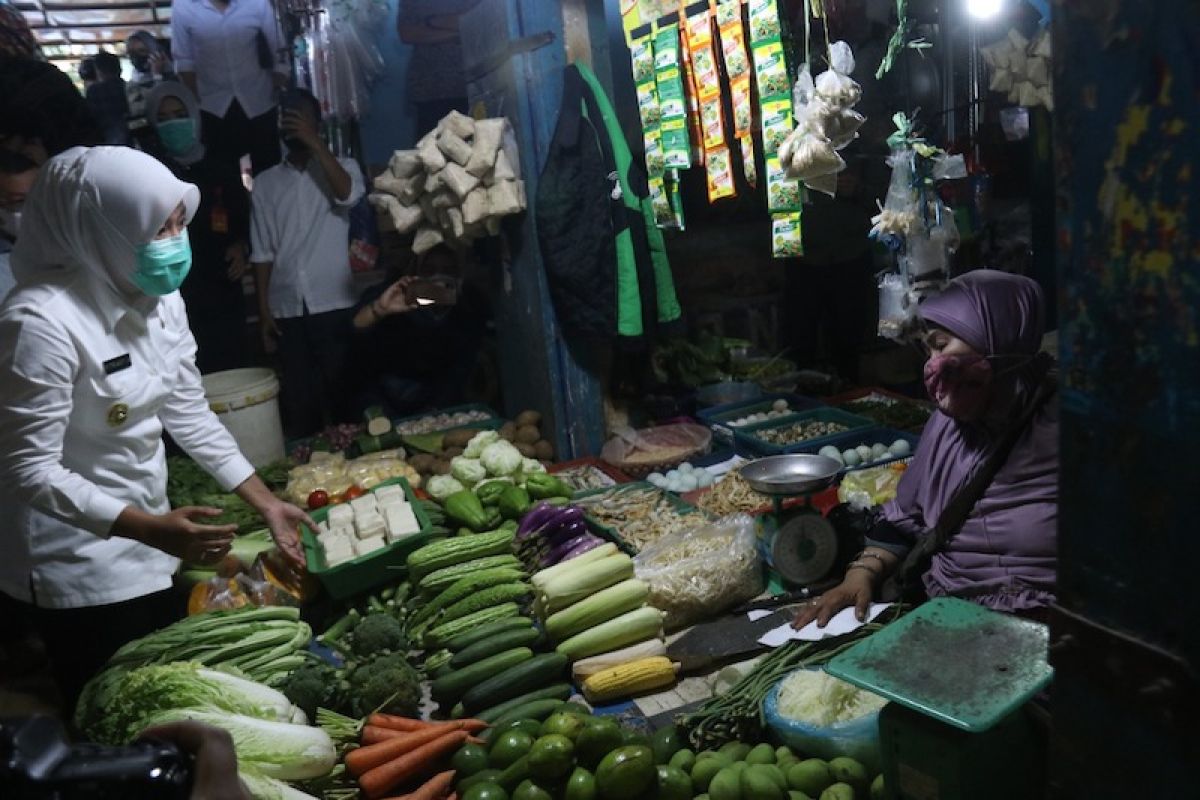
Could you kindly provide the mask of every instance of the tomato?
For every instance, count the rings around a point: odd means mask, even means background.
[[[363,488],[357,485],[351,485],[342,495],[343,500],[348,501],[362,496],[367,493]]]
[[[426,491],[420,488],[415,488],[417,489],[413,489],[413,493],[416,498],[422,500],[430,500],[433,498]]]
[[[319,509],[329,504],[330,500],[328,493],[326,491],[318,489],[311,492],[307,499],[307,507],[311,510]]]

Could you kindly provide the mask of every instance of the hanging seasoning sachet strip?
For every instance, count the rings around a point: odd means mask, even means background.
[[[742,0],[720,0],[715,5],[715,16],[719,32],[721,49],[726,75],[729,81],[735,138],[738,140],[745,178],[751,186],[757,186],[757,169],[754,150],[753,135],[755,118],[751,80],[752,74],[742,14]]]
[[[699,120],[709,202],[736,195],[730,152],[727,144],[726,125],[718,64],[710,9],[702,7],[688,15],[685,20],[686,46],[689,53],[696,99],[699,106]]]
[[[685,92],[681,68],[679,28],[675,22],[656,30],[654,37],[654,61],[659,103],[661,111],[660,132],[662,143],[664,166],[669,169],[686,169],[692,166],[691,147],[688,131],[688,99]]]

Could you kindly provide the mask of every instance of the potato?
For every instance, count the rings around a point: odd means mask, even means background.
[[[513,442],[516,434],[517,428],[514,422],[510,421],[506,421],[498,431],[501,438],[509,442]]]
[[[462,455],[464,451],[464,448],[455,446],[457,447],[444,448],[443,453],[444,457],[448,459],[451,458]]]
[[[523,442],[519,442],[515,444],[516,449],[520,452],[523,457],[528,458],[535,458],[536,452],[534,445]]]
[[[538,426],[542,419],[541,414],[534,410],[526,410],[517,415],[515,422],[517,426]]]
[[[541,440],[535,443],[534,448],[536,455],[535,457],[540,460],[547,461],[554,459],[554,451],[553,446],[548,440]]]
[[[449,459],[439,458],[434,461],[432,469],[432,473],[436,475],[445,475],[450,473],[450,463]]]
[[[531,425],[523,425],[516,428],[515,442],[522,442],[531,444],[535,443],[541,438],[541,434],[535,426]]]
[[[479,431],[467,428],[459,428],[446,433],[443,438],[443,447],[447,449],[455,447],[464,448]]]
[[[409,459],[409,464],[420,473],[429,472],[431,469],[435,460],[434,456],[427,453],[421,453],[413,456]]]

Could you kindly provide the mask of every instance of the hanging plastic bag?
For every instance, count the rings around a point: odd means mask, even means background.
[[[755,597],[763,590],[763,569],[757,546],[756,523],[750,515],[737,513],[701,527],[665,536],[645,548],[634,560],[636,577],[650,585],[648,604],[665,612],[664,628],[670,631],[713,617]]]

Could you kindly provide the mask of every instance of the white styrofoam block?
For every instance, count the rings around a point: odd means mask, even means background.
[[[343,504],[330,507],[327,518],[331,527],[336,527],[343,524],[352,524],[353,520],[353,509],[349,506]]]
[[[365,555],[387,546],[386,538],[382,535],[377,535],[364,539],[360,539],[356,545],[356,553],[360,556]]]

